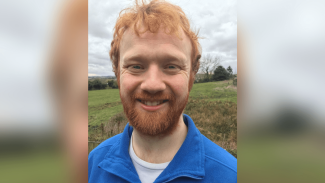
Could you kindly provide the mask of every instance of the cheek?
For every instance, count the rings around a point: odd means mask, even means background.
[[[176,95],[182,96],[187,94],[188,90],[188,83],[189,81],[187,77],[185,77],[179,76],[181,77],[175,77],[170,81],[170,85],[173,91]]]
[[[120,76],[120,90],[124,92],[122,92],[123,96],[125,94],[129,94],[129,92],[131,92],[136,89],[137,86],[139,81],[138,80],[137,78],[131,75],[125,74]]]

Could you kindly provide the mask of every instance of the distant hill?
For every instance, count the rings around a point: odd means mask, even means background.
[[[106,83],[106,85],[108,81],[111,80],[116,80],[116,77],[114,76],[88,76],[88,81],[93,81],[97,79],[99,79],[102,83]]]

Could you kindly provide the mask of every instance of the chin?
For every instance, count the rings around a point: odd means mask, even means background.
[[[177,101],[174,96],[168,95],[161,95],[163,94],[148,97],[146,93],[145,95],[136,95],[130,98],[131,102],[128,102],[121,97],[122,102],[125,114],[129,121],[130,125],[134,127],[138,132],[144,135],[151,136],[164,136],[172,134],[175,130],[178,124],[180,118],[187,103],[188,99],[188,95],[181,101]],[[141,107],[141,103],[139,103],[139,100],[152,100],[152,98],[167,100],[169,101],[163,104],[162,108],[155,111],[147,111]]]

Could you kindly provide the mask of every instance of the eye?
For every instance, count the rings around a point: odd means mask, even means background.
[[[167,65],[165,68],[166,72],[173,74],[175,74],[179,72],[180,71],[180,67],[177,65]]]
[[[127,68],[130,72],[137,73],[142,72],[144,69],[142,65],[129,65],[131,66],[127,66]]]
[[[168,69],[176,69],[176,67],[172,65],[170,65],[169,64]]]
[[[176,70],[180,68],[179,66],[175,65],[169,65],[165,68],[169,70]]]
[[[133,70],[134,69],[140,69],[142,68],[138,65],[133,65],[135,66],[131,66]]]
[[[134,70],[138,70],[142,69],[142,66],[140,65],[132,65],[127,67],[129,68],[127,69]]]

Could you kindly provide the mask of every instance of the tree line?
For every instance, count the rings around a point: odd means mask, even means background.
[[[108,80],[107,83],[104,83],[99,79],[98,78],[92,81],[88,80],[88,90],[97,90],[109,88],[115,89],[118,88],[117,81],[115,80]]]
[[[236,73],[234,76],[232,67],[228,65],[227,69],[222,66],[221,64],[222,60],[221,57],[216,56],[214,57],[208,54],[209,55],[204,56],[200,61],[200,67],[199,71],[203,74],[197,74],[198,77],[196,78],[195,83],[209,82],[214,81],[221,81],[225,80],[234,79],[234,81],[237,85]]]

